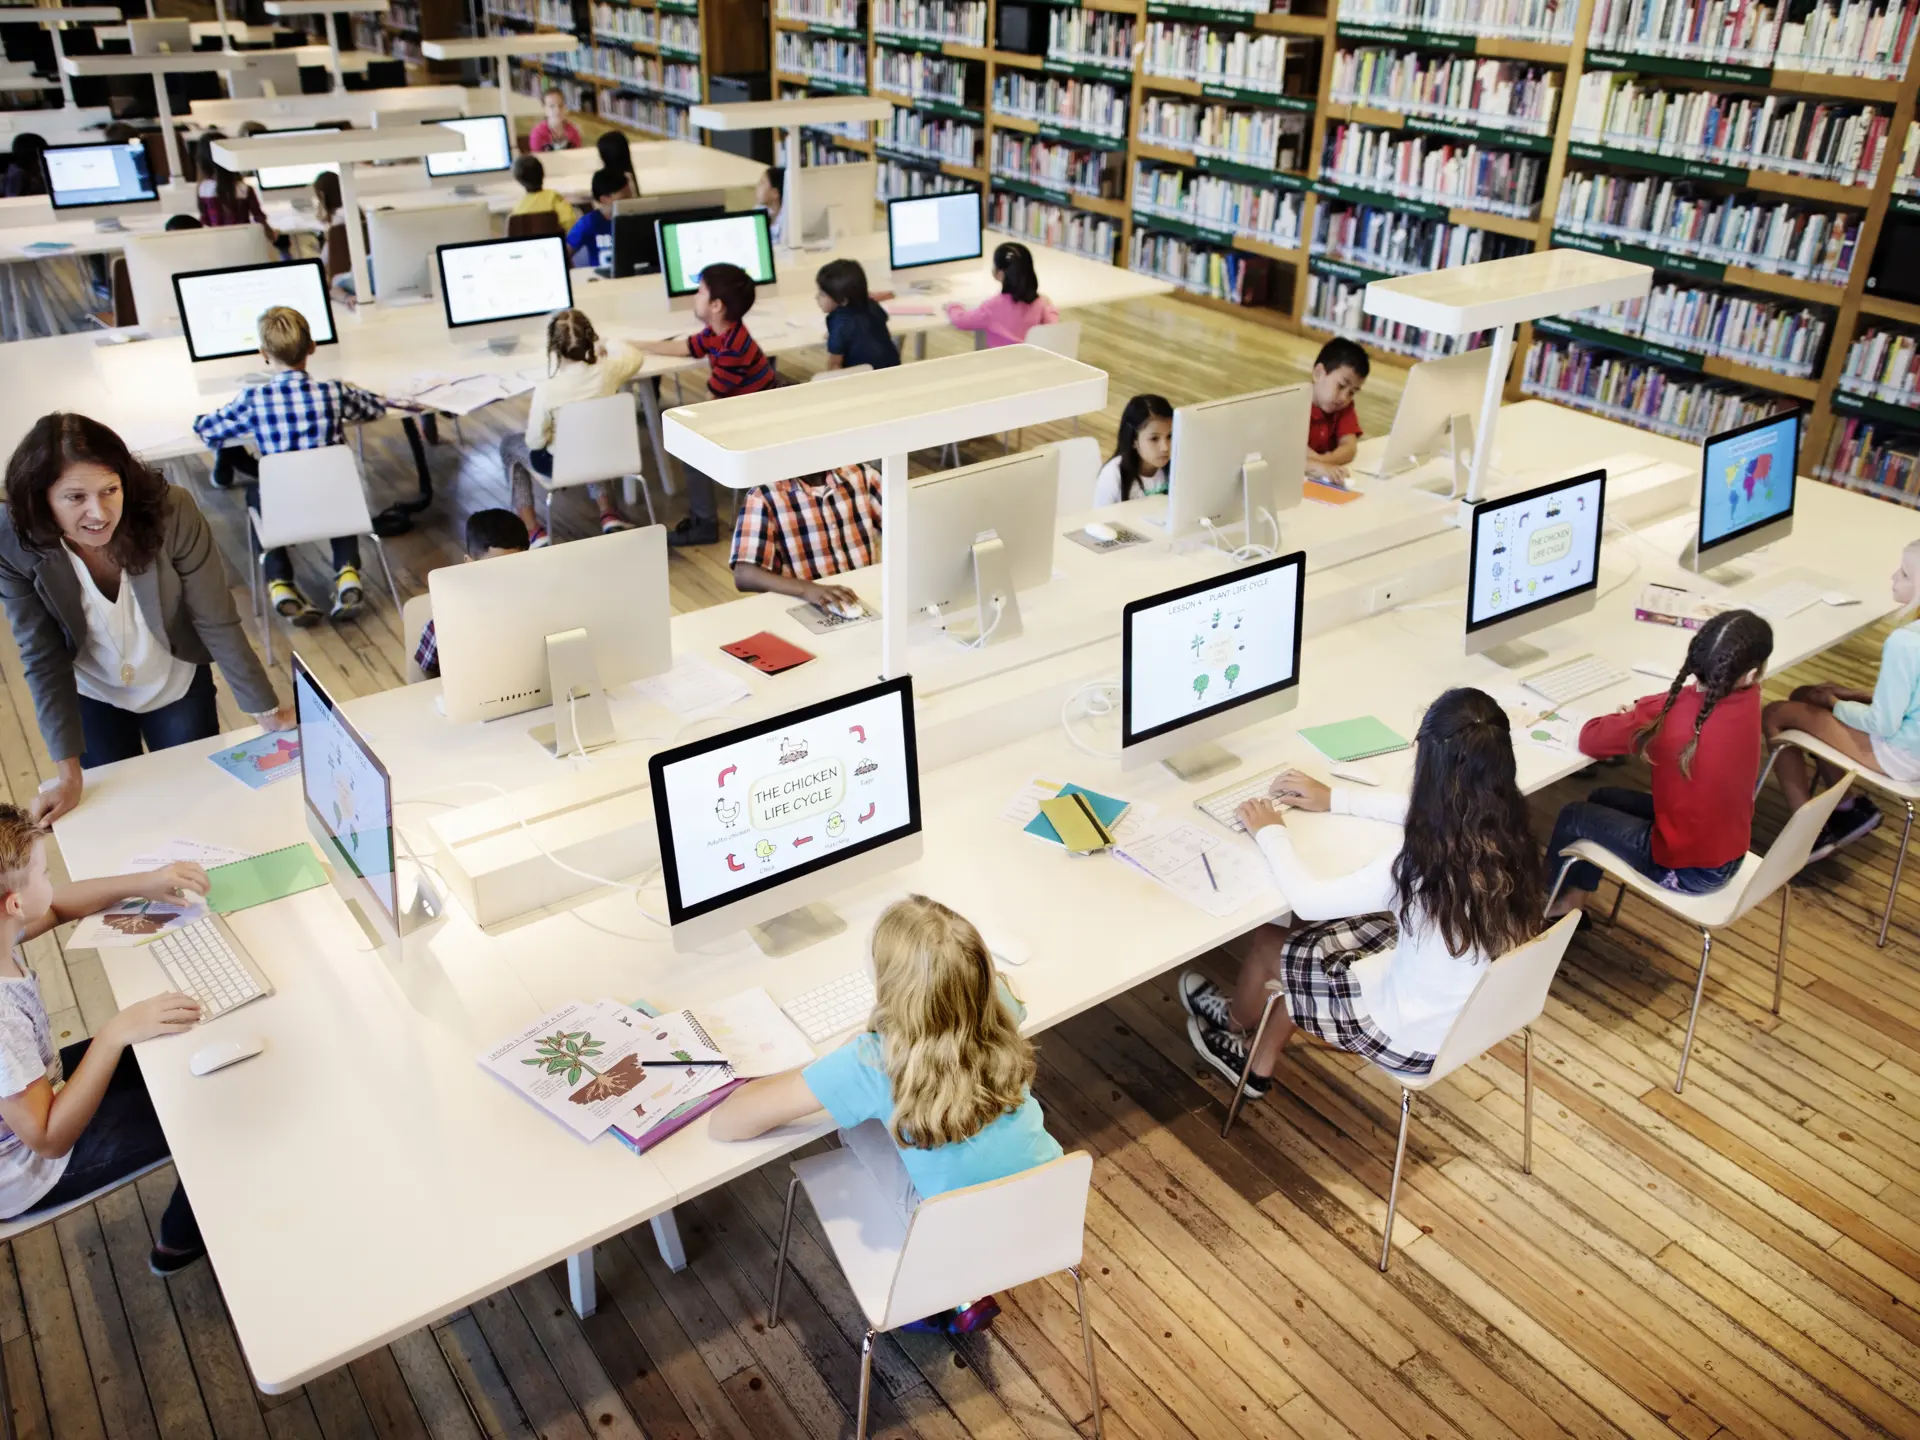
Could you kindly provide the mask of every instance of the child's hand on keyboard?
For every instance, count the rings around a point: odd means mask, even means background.
[[[1312,812],[1326,812],[1330,807],[1330,788],[1307,774],[1290,768],[1275,776],[1269,788],[1269,794],[1273,800],[1285,805]]]
[[[210,878],[202,866],[193,862],[176,862],[137,877],[137,895],[157,901],[175,901],[192,896],[205,896],[210,889]]]
[[[1257,834],[1260,830],[1275,825],[1285,825],[1284,812],[1273,799],[1253,799],[1241,804],[1237,814],[1249,837]]]
[[[191,996],[177,992],[169,992],[141,1001],[118,1012],[107,1024],[116,1031],[116,1038],[125,1046],[168,1035],[183,1033],[195,1026],[201,1018],[201,1003]]]

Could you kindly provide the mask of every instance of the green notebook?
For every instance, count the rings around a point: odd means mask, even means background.
[[[260,905],[327,884],[329,877],[316,851],[305,842],[208,869],[211,886],[206,901],[214,913],[227,914]]]
[[[1351,762],[1408,748],[1409,742],[1376,718],[1369,715],[1340,722],[1302,729],[1298,733],[1332,762]]]

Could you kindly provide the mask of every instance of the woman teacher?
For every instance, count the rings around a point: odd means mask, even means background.
[[[82,798],[82,770],[218,734],[219,724],[210,665],[217,660],[240,705],[270,730],[294,723],[243,632],[210,529],[189,492],[171,485],[135,458],[114,430],[76,413],[52,413],[34,423],[7,463],[5,485],[10,526],[0,527],[0,591],[58,781],[35,799],[30,813],[46,824],[74,808]]]

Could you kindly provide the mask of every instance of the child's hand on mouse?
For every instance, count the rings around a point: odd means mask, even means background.
[[[838,606],[857,611],[863,607],[859,596],[848,587],[814,582],[809,585],[805,598],[816,607],[825,610]]]
[[[1326,812],[1330,807],[1330,788],[1303,772],[1289,769],[1278,774],[1270,784],[1269,795],[1276,802],[1311,812]]]
[[[108,1021],[106,1029],[112,1030],[123,1045],[131,1045],[168,1035],[183,1033],[195,1026],[201,1018],[201,1003],[191,996],[177,992],[168,992],[136,1003],[120,1011]]]
[[[1349,473],[1346,466],[1328,463],[1315,456],[1309,455],[1304,463],[1307,474],[1344,489]]]
[[[190,896],[205,896],[210,889],[210,878],[202,866],[193,862],[175,862],[139,876],[137,894],[144,898],[160,901],[175,901]]]
[[[1245,801],[1238,809],[1238,816],[1249,835],[1256,835],[1260,830],[1275,825],[1284,826],[1286,822],[1282,808],[1272,800],[1262,798]]]

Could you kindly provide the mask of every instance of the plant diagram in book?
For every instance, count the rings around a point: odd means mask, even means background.
[[[594,1037],[589,1030],[558,1031],[537,1041],[535,1056],[522,1059],[522,1065],[544,1068],[547,1074],[564,1077],[569,1086],[578,1086],[583,1076],[590,1077],[589,1083],[568,1095],[568,1101],[578,1105],[593,1105],[627,1094],[639,1085],[646,1072],[636,1055],[624,1055],[603,1072],[595,1067],[605,1048],[605,1042]]]

